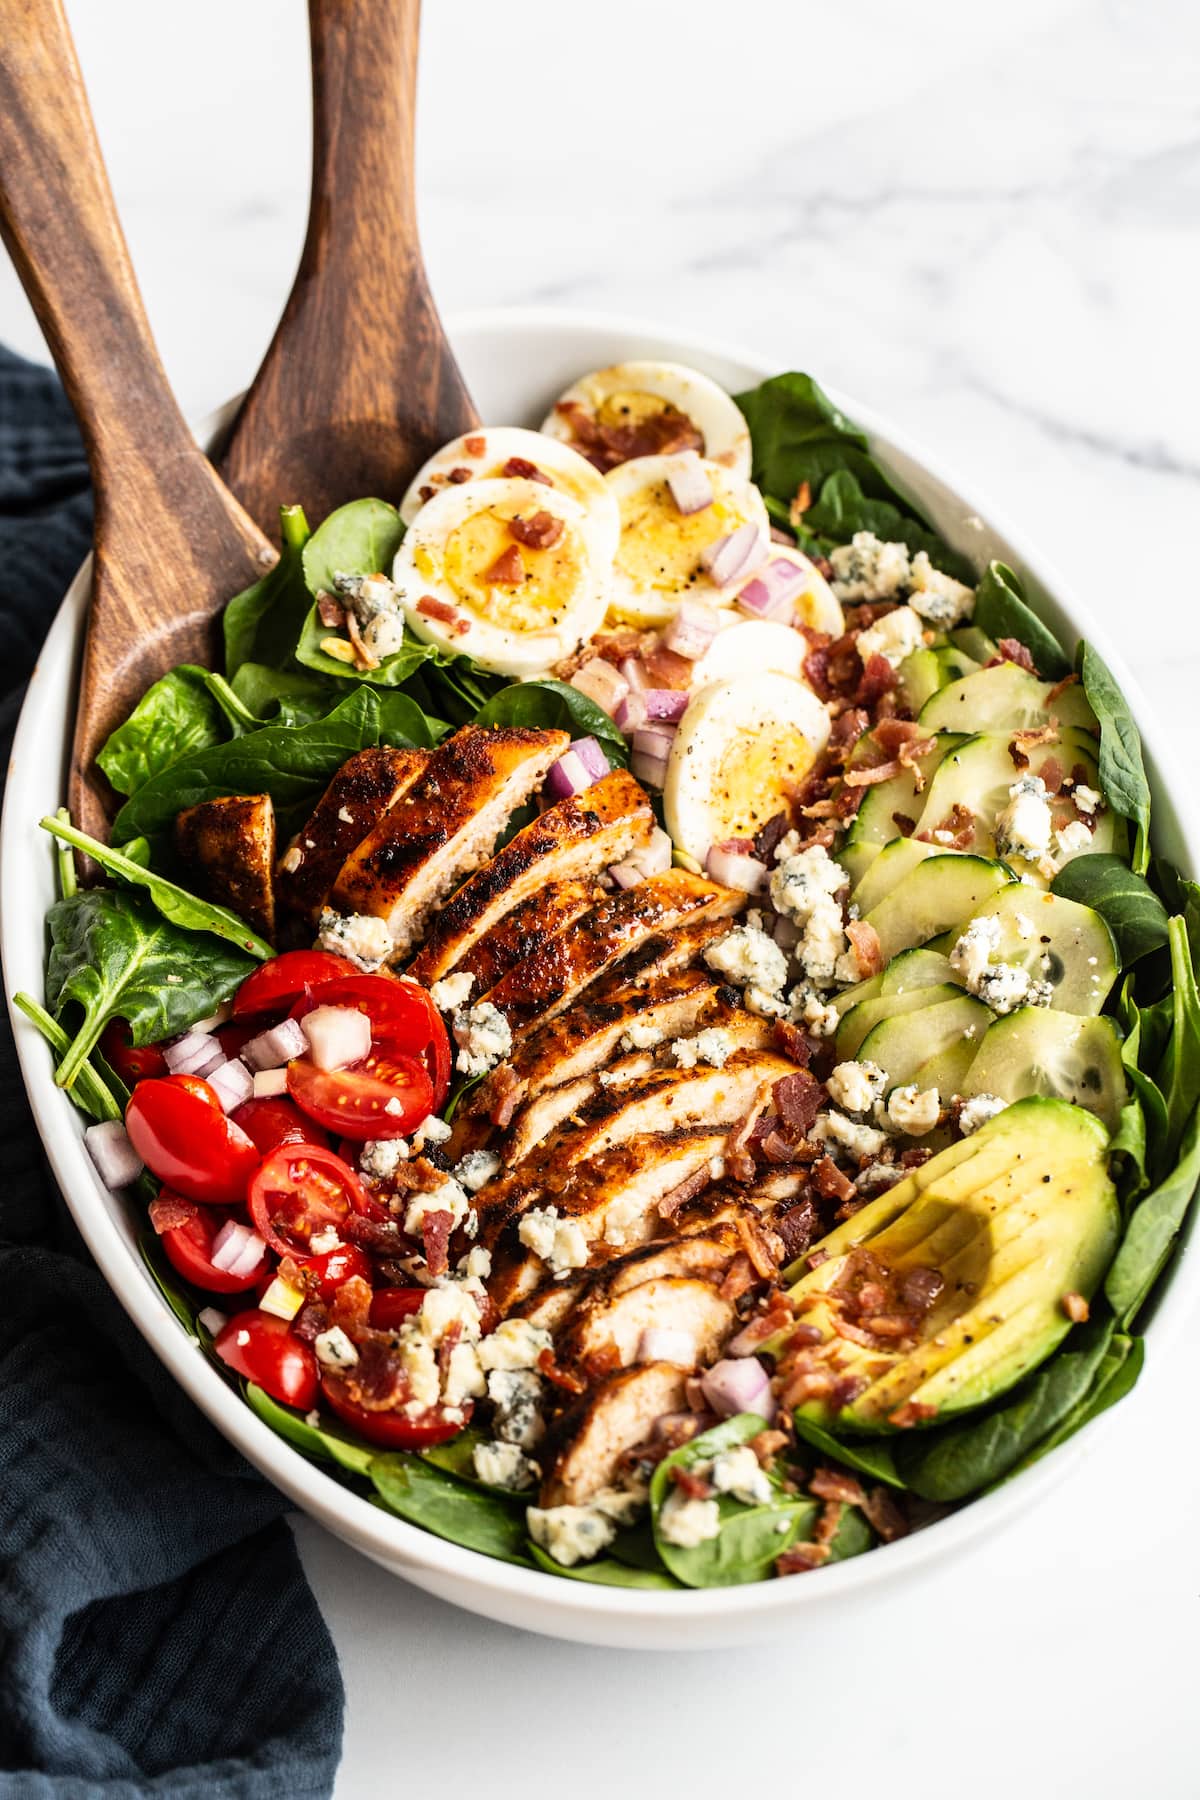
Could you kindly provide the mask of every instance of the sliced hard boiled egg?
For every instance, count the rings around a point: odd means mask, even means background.
[[[804,681],[804,663],[810,649],[808,641],[793,627],[776,621],[738,620],[735,615],[733,622],[719,631],[707,650],[695,663],[691,689],[693,694],[714,682],[751,674],[772,672]]]
[[[809,688],[781,673],[754,673],[711,684],[693,696],[682,719],[670,753],[664,785],[665,822],[676,847],[703,864],[711,846],[736,838],[751,838],[771,818],[786,809],[829,738],[829,714]]]
[[[746,478],[751,471],[751,441],[746,420],[728,394],[711,378],[683,365],[651,361],[633,361],[590,373],[564,392],[542,426],[544,432],[576,446],[605,471],[631,458],[690,449]]]
[[[609,563],[605,529],[577,499],[544,484],[520,478],[500,478],[446,487],[420,509],[397,553],[392,574],[408,624],[417,637],[448,652],[468,655],[488,671],[520,677],[543,673],[593,636],[605,615]]]
[[[749,523],[759,527],[765,542],[769,528],[763,497],[748,479],[687,451],[681,454],[638,457],[611,470],[605,480],[619,507],[621,531],[613,568],[611,607],[620,620],[639,626],[658,626],[669,622],[684,597],[700,598],[719,605],[731,594],[716,585],[703,564],[703,553],[723,537]],[[684,470],[691,477],[701,470],[713,494],[710,502],[697,510],[682,512],[670,485]]]
[[[618,508],[597,468],[561,439],[523,428],[497,427],[461,435],[436,452],[421,468],[408,487],[399,509],[403,524],[410,525],[423,505],[446,487],[480,479],[510,478],[539,479],[576,499],[608,527],[614,553],[620,530]]]
[[[804,573],[806,585],[794,600],[796,623],[838,638],[844,633],[845,627],[842,609],[832,589],[813,562],[798,549],[773,543],[771,547],[771,562],[788,562]]]

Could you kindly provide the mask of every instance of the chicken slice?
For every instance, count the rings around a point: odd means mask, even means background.
[[[478,940],[517,905],[544,891],[549,883],[592,878],[648,841],[655,827],[654,813],[644,789],[625,770],[614,770],[581,793],[562,800],[517,833],[486,865],[457,891],[443,909],[408,973],[429,985],[459,965]]]
[[[349,758],[329,785],[313,813],[282,857],[275,877],[279,903],[315,924],[327,896],[345,860],[420,775],[429,760],[429,751],[381,746],[366,749]]]
[[[552,1428],[545,1448],[555,1457],[541,1492],[541,1505],[583,1504],[601,1489],[617,1483],[620,1465],[625,1454],[651,1437],[657,1419],[684,1408],[687,1372],[666,1362],[653,1362],[626,1369],[609,1376],[558,1420]]]
[[[692,1370],[715,1359],[735,1328],[737,1317],[732,1301],[722,1298],[715,1283],[696,1276],[666,1276],[641,1282],[620,1294],[576,1308],[569,1328],[559,1337],[555,1360],[564,1367],[593,1364],[626,1367],[642,1361],[643,1334],[667,1331],[682,1334],[678,1347],[658,1347],[658,1358]],[[654,1361],[654,1342],[650,1341],[651,1357]]]
[[[562,731],[466,726],[431,754],[423,772],[346,860],[328,897],[328,905],[339,913],[384,918],[400,957],[420,938],[429,915],[458,881],[487,861],[510,814],[534,792],[569,741]]]
[[[261,935],[272,941],[275,935],[274,865],[275,861],[275,816],[270,795],[230,795],[202,802],[180,812],[175,821],[175,847],[193,885],[203,898],[229,908]]]
[[[470,973],[473,979],[472,994],[483,994],[527,956],[546,938],[565,928],[593,907],[604,895],[604,890],[590,880],[555,882],[513,908],[493,925],[455,965],[455,973]]]

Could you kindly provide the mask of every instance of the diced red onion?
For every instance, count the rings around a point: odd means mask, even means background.
[[[600,707],[611,716],[630,690],[630,684],[623,674],[610,663],[599,657],[595,657],[581,667],[571,679],[571,685]]]
[[[724,1418],[743,1412],[759,1413],[770,1423],[775,1411],[769,1378],[763,1364],[753,1357],[724,1359],[705,1371],[701,1378],[704,1393],[713,1410]]]
[[[675,728],[662,724],[652,724],[638,730],[633,735],[630,768],[636,779],[660,789],[664,784],[668,760],[675,735]]]
[[[808,578],[806,571],[782,557],[769,562],[736,595],[736,605],[752,617],[790,623],[794,616],[794,600],[806,589]]]
[[[253,1076],[253,1098],[260,1098],[277,1096],[287,1092],[287,1074],[285,1066],[273,1069],[255,1072]]]
[[[665,688],[650,688],[640,697],[644,703],[648,720],[672,723],[678,723],[687,708],[689,697],[687,691]]]
[[[639,658],[631,656],[623,659],[620,666],[622,674],[633,692],[642,692],[649,684],[649,674],[645,665]]]
[[[626,736],[630,736],[648,722],[649,716],[646,700],[648,689],[636,690],[631,689],[618,704],[613,715],[615,724]]]
[[[636,1360],[641,1363],[660,1361],[673,1363],[683,1368],[694,1368],[697,1361],[697,1342],[694,1333],[679,1328],[667,1327],[647,1327],[641,1333]]]
[[[197,1321],[214,1338],[220,1333],[227,1321],[227,1315],[215,1307],[206,1307],[197,1314]]]
[[[716,540],[701,553],[701,560],[716,585],[723,587],[749,576],[761,565],[768,553],[768,540],[759,526],[751,521],[739,527],[732,532]]]
[[[325,1005],[316,1007],[305,1016],[303,1024],[312,1060],[321,1070],[332,1071],[346,1067],[368,1056],[371,1044],[371,1025],[367,1015],[356,1008]]]
[[[274,1070],[307,1053],[307,1040],[299,1021],[287,1017],[278,1025],[249,1040],[242,1048],[241,1058],[252,1071]]]
[[[222,1063],[206,1077],[226,1114],[232,1112],[253,1095],[253,1076],[242,1061],[234,1059]]]
[[[665,648],[690,661],[697,661],[710,646],[719,629],[719,618],[714,608],[694,598],[686,598],[681,601],[672,620],[663,632],[662,641]]]
[[[611,867],[610,872],[621,888],[633,887],[652,876],[668,871],[672,867],[673,845],[669,834],[657,826],[646,844],[636,849],[622,862]]]
[[[592,785],[593,778],[576,752],[569,748],[551,768],[547,776],[546,785],[548,792],[558,799],[564,799],[583,791]]]
[[[702,511],[712,504],[714,497],[712,483],[696,452],[682,452],[674,461],[667,478],[667,483],[678,511],[684,515],[691,515]]]
[[[118,1119],[89,1125],[84,1132],[84,1141],[98,1174],[105,1185],[111,1189],[119,1189],[129,1185],[141,1174],[144,1166],[134,1149],[123,1124]]]
[[[600,780],[609,774],[610,766],[604,751],[595,737],[586,736],[571,742],[568,750],[574,753],[593,780]]]
[[[210,1070],[220,1065],[225,1059],[221,1046],[209,1035],[190,1029],[163,1050],[168,1070],[172,1073],[206,1076]]]
[[[266,1257],[267,1246],[264,1240],[248,1226],[231,1219],[223,1224],[214,1237],[210,1257],[214,1266],[223,1272],[239,1277],[248,1276],[256,1270]]]
[[[627,860],[611,866],[609,873],[620,889],[628,889],[641,884],[647,879],[646,872],[631,861]]]
[[[711,879],[725,886],[749,894],[758,893],[763,888],[769,873],[766,864],[744,850],[735,850],[722,846],[715,846],[709,850],[705,864],[706,872]]]

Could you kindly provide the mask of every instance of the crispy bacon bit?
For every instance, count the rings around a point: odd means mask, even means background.
[[[758,1277],[748,1256],[743,1252],[739,1251],[730,1264],[718,1291],[721,1298],[732,1301],[737,1299],[756,1285]]]
[[[811,1056],[811,1043],[797,1027],[786,1020],[777,1020],[774,1029],[774,1035],[777,1046],[794,1062],[801,1067],[807,1066]]]
[[[422,595],[417,601],[415,610],[425,616],[450,625],[458,618],[457,609],[450,603],[430,595]]]
[[[753,839],[754,853],[757,858],[769,865],[773,864],[775,851],[790,827],[790,820],[787,811],[780,811],[771,817],[758,831]]]
[[[346,616],[345,610],[339,601],[323,589],[317,593],[316,600],[319,621],[328,628],[337,628],[344,625]]]
[[[1021,768],[1028,766],[1029,758],[1027,753],[1031,749],[1040,745],[1058,743],[1060,734],[1057,719],[1052,718],[1048,724],[1042,727],[1018,730],[1013,733],[1009,746],[1010,757],[1016,767]]]
[[[856,704],[870,707],[895,688],[897,677],[896,671],[885,657],[876,653],[869,655],[854,695]]]
[[[584,1391],[586,1383],[579,1375],[558,1365],[552,1348],[548,1347],[539,1354],[537,1365],[539,1372],[554,1385],[568,1392],[576,1395]]]
[[[746,1256],[760,1279],[768,1279],[776,1272],[777,1260],[768,1253],[765,1235],[754,1227],[744,1216],[739,1215],[736,1222],[738,1236]]]
[[[1031,653],[1027,647],[1018,640],[1011,638],[1001,638],[998,642],[998,654],[989,661],[986,667],[993,667],[1006,662],[1011,662],[1031,673],[1037,674]]]
[[[1011,741],[1008,746],[1008,753],[1015,769],[1020,772],[1029,766],[1030,758],[1016,741]]]
[[[892,779],[902,772],[902,765],[896,757],[871,767],[859,767],[846,770],[843,778],[847,787],[860,788],[877,785]]]
[[[910,1527],[906,1516],[896,1498],[884,1486],[876,1486],[870,1489],[863,1504],[863,1510],[868,1521],[885,1544],[908,1534]]]
[[[773,1165],[781,1166],[797,1160],[797,1147],[790,1142],[778,1131],[771,1128],[759,1142],[758,1146],[764,1159]]]
[[[818,1267],[829,1259],[829,1251],[818,1249],[811,1252],[807,1260],[807,1266],[810,1271]]]
[[[780,1577],[808,1571],[819,1567],[829,1559],[832,1550],[828,1544],[807,1541],[796,1544],[775,1559],[775,1568]]]
[[[418,491],[419,499],[424,503],[428,502],[434,495],[437,490],[435,486],[424,484]]]
[[[662,1414],[654,1423],[654,1437],[658,1444],[665,1446],[664,1454],[679,1447],[693,1438],[705,1423],[705,1414],[683,1413]]]
[[[1074,1323],[1083,1323],[1088,1320],[1090,1313],[1089,1303],[1085,1297],[1077,1291],[1071,1291],[1062,1296],[1062,1305],[1064,1313]]]
[[[855,1192],[854,1185],[829,1157],[825,1155],[815,1166],[813,1172],[813,1181],[817,1191],[822,1197],[846,1200],[853,1196]]]
[[[864,1506],[866,1495],[862,1485],[851,1473],[825,1465],[817,1468],[807,1484],[810,1493],[816,1498],[845,1505]]]
[[[1079,677],[1077,673],[1071,672],[1054,685],[1047,694],[1046,699],[1047,708],[1069,687],[1079,682]]]
[[[975,833],[975,816],[972,810],[960,802],[956,802],[936,827],[916,834],[919,841],[932,843],[944,848],[966,852],[973,845]]]
[[[815,1121],[824,1097],[822,1086],[807,1069],[799,1069],[794,1074],[783,1077],[772,1085],[771,1094],[776,1110],[787,1126],[806,1134]]]
[[[916,820],[901,812],[895,811],[891,816],[901,835],[905,837],[911,836],[916,827]]]
[[[451,484],[460,485],[472,480],[474,472],[468,467],[460,465],[454,467],[448,472],[447,479]]]
[[[661,1197],[657,1204],[658,1214],[665,1220],[671,1219],[683,1205],[701,1193],[709,1183],[711,1177],[708,1167],[702,1167]]]
[[[710,1481],[700,1473],[681,1465],[675,1465],[669,1472],[671,1481],[679,1488],[688,1499],[704,1500],[712,1497],[716,1491]]]
[[[603,473],[632,458],[688,450],[704,451],[704,438],[687,415],[667,405],[663,410],[627,424],[601,425],[579,402],[558,402],[555,410],[570,426],[576,448]]]
[[[850,920],[846,926],[846,934],[853,948],[860,976],[865,979],[879,972],[883,966],[881,943],[876,929],[864,920]]]
[[[505,1130],[510,1123],[518,1105],[521,1088],[520,1080],[508,1064],[501,1064],[490,1078],[488,1086],[489,1109],[488,1118],[498,1129]]]
[[[769,1090],[764,1087],[740,1120],[735,1123],[726,1137],[723,1151],[727,1172],[738,1182],[747,1183],[753,1180],[756,1172],[754,1162],[747,1149],[759,1117],[766,1107]]]
[[[770,1427],[749,1440],[749,1447],[755,1455],[761,1466],[767,1467],[778,1454],[790,1441],[787,1433]]]
[[[1061,764],[1056,757],[1047,757],[1041,766],[1040,777],[1049,795],[1057,795],[1061,790],[1064,778],[1064,772]]]
[[[832,1499],[824,1504],[813,1533],[813,1542],[817,1545],[831,1545],[837,1533],[846,1509],[844,1503]]]
[[[806,1198],[772,1218],[772,1226],[783,1242],[785,1257],[789,1262],[802,1255],[818,1234],[820,1225],[815,1208],[811,1200]]]
[[[486,439],[483,435],[474,434],[464,437],[463,446],[466,453],[473,457],[483,457],[486,453]]]
[[[935,1417],[938,1409],[935,1405],[908,1400],[888,1415],[888,1423],[899,1429],[908,1429]]]
[[[347,612],[346,617],[346,629],[356,654],[356,663],[359,668],[369,670],[378,668],[379,663],[378,659],[365,643],[362,637],[358,621],[353,612]]]
[[[655,644],[643,653],[643,660],[651,680],[651,685],[679,690],[688,690],[694,676],[695,664],[671,651],[660,644]]]
[[[435,1278],[446,1273],[449,1267],[448,1248],[449,1240],[453,1227],[453,1216],[449,1211],[437,1210],[423,1214],[421,1231],[426,1261],[430,1274]]]
[[[310,1297],[292,1321],[292,1332],[303,1342],[311,1344],[329,1325],[329,1315],[327,1307],[318,1300]]]
[[[905,1169],[911,1169],[919,1167],[932,1157],[933,1152],[928,1147],[914,1147],[903,1152],[900,1159],[901,1166]]]
[[[797,489],[789,505],[789,518],[793,526],[799,526],[804,514],[812,505],[812,495],[809,480],[802,480]]]
[[[499,554],[484,575],[484,580],[491,585],[508,586],[517,586],[523,581],[525,573],[524,565],[518,545],[514,543]]]
[[[156,1234],[160,1235],[186,1224],[199,1213],[197,1205],[174,1195],[157,1197],[148,1208],[149,1217]]]
[[[517,542],[533,549],[542,550],[553,548],[563,537],[565,529],[564,521],[546,509],[540,509],[528,519],[516,517],[509,522],[509,531]],[[513,580],[520,579],[520,573]]]

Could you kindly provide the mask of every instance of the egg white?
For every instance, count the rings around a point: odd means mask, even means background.
[[[693,695],[714,682],[756,673],[776,673],[804,681],[804,663],[810,649],[808,641],[793,627],[774,621],[753,620],[731,615],[731,623],[719,631],[709,647],[695,663],[691,689]]]
[[[566,390],[543,423],[542,432],[570,443],[575,439],[570,420],[559,408],[577,404],[602,423],[634,422],[645,414],[663,410],[663,403],[686,415],[703,439],[702,456],[748,478],[751,470],[751,441],[747,422],[730,396],[711,378],[682,364],[652,361],[632,361],[587,374]]]
[[[412,480],[399,507],[401,521],[409,526],[427,501],[451,483],[451,471],[468,470],[470,479],[514,479],[503,472],[512,458],[522,459],[550,478],[551,485],[583,504],[610,536],[610,557],[615,551],[620,528],[618,508],[599,471],[567,443],[556,437],[518,427],[483,428],[455,438],[430,457]],[[457,485],[464,484],[460,474]]]
[[[479,480],[443,489],[420,509],[397,552],[392,572],[408,626],[420,640],[456,654],[467,654],[488,671],[522,678],[542,674],[593,636],[605,616],[609,562],[605,524],[569,494],[525,478]],[[527,576],[517,587],[490,583],[485,579],[498,555],[515,543],[506,525],[514,516],[528,519],[541,510],[550,513],[564,524],[561,539],[552,549],[537,551],[518,545]],[[454,610],[452,619],[440,619],[418,609],[426,596]]]
[[[635,458],[611,470],[604,478],[620,509],[621,534],[613,566],[611,609],[617,620],[643,627],[661,626],[671,620],[681,600],[689,596],[717,605],[728,604],[737,587],[719,588],[701,563],[701,551],[744,524],[754,523],[766,538],[769,522],[762,496],[749,480],[715,463],[700,461],[713,488],[714,502],[697,513],[681,515],[667,484],[668,477],[690,454]]]
[[[828,740],[830,721],[826,708],[808,688],[786,675],[770,672],[741,675],[703,687],[690,701],[672,745],[664,786],[664,814],[667,828],[676,846],[702,864],[711,846],[734,838],[752,838],[758,829],[787,806]]]

